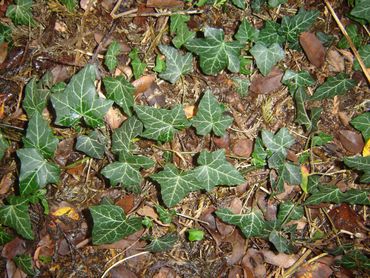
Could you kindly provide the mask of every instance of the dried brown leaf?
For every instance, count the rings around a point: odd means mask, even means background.
[[[248,158],[251,154],[253,150],[253,141],[249,139],[245,138],[246,139],[236,139],[232,144],[232,151],[236,156]]]
[[[175,0],[148,0],[146,4],[147,7],[156,8],[182,8],[184,5],[183,1]]]
[[[297,260],[298,259],[297,255],[290,255],[282,253],[275,254],[275,253],[269,250],[265,249],[260,251],[263,254],[265,262],[276,266],[284,268],[288,268],[294,264]]]
[[[365,143],[361,134],[355,131],[349,130],[342,130],[338,132],[339,139],[342,145],[346,150],[352,154],[357,154],[362,152]]]
[[[274,67],[270,73],[266,76],[258,75],[251,81],[250,90],[253,93],[257,95],[260,94],[267,94],[274,91],[278,90],[282,85],[281,81],[283,74],[283,73],[279,68],[275,67]]]
[[[344,58],[338,51],[331,49],[330,51],[329,49],[327,56],[327,60],[329,64],[329,70],[333,72],[343,72],[345,69]]]
[[[299,38],[299,40],[301,45],[309,61],[314,65],[319,68],[320,67],[324,64],[326,52],[324,47],[321,42],[316,36],[314,33],[306,32],[302,32]]]

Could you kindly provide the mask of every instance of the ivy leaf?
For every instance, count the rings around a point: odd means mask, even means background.
[[[170,31],[171,35],[175,34],[184,24],[190,20],[190,16],[189,15],[175,14],[170,17]]]
[[[269,131],[265,130],[262,130],[262,139],[264,144],[268,149],[274,153],[281,153],[285,155],[287,154],[287,149],[294,144],[295,140],[293,136],[290,135],[288,129],[286,128],[281,128],[275,135]]]
[[[357,25],[353,24],[350,24],[345,28],[348,34],[356,48],[358,48],[360,47],[362,42],[362,38],[358,31]],[[346,37],[343,36],[337,45],[338,47],[343,49],[350,48],[350,46],[346,38]]]
[[[10,27],[1,23],[0,24],[0,43],[7,42],[11,42],[12,38],[11,33],[12,32]]]
[[[17,150],[17,155],[21,162],[21,166],[19,179],[20,183],[19,188],[21,195],[32,193],[40,187],[42,187],[49,183],[57,183],[59,180],[60,170],[57,165],[44,159],[38,150],[33,148],[26,148]]]
[[[286,223],[290,221],[291,220],[298,220],[302,218],[304,214],[304,210],[302,206],[298,205],[296,205],[290,201],[286,201],[288,202],[281,203],[279,206],[279,209],[277,217],[280,222],[281,220],[281,223]]]
[[[95,158],[100,159],[103,157],[105,149],[105,139],[103,135],[97,131],[95,131],[97,130],[90,132],[88,136],[82,135],[83,136],[78,136],[76,144],[76,149],[79,151],[83,152],[89,156]]]
[[[291,70],[287,69],[289,70],[286,70],[282,79],[282,84],[287,85],[291,94],[294,94],[298,87],[305,87],[313,85],[315,81],[312,77],[309,72],[305,71],[295,72]]]
[[[304,204],[307,205],[314,205],[322,203],[339,203],[343,202],[344,198],[344,194],[340,191],[340,189],[336,187],[326,186],[319,186],[319,191],[314,193],[306,200]]]
[[[314,93],[311,97],[310,100],[320,100],[328,98],[331,98],[337,95],[341,95],[345,94],[348,90],[352,89],[356,84],[354,80],[346,78],[349,77],[344,73],[339,73],[337,76],[333,77],[328,77],[328,79],[320,86],[316,89]]]
[[[368,0],[357,0],[356,3],[355,7],[351,10],[350,15],[354,16],[356,18],[363,19],[367,21],[368,22],[370,22],[370,6]]]
[[[23,255],[18,255],[14,257],[14,261],[17,266],[18,267],[25,273],[32,276],[36,274],[33,264],[33,260],[31,256],[28,254],[21,254]]]
[[[33,1],[31,0],[15,0],[15,5],[9,5],[6,12],[6,17],[10,18],[16,25],[34,25],[35,23],[33,19],[32,12],[32,7]]]
[[[362,134],[365,140],[365,142],[369,140],[370,138],[370,112],[366,112],[352,119],[350,122],[357,130],[361,131]]]
[[[133,139],[134,139],[138,136],[140,136],[143,130],[143,126],[141,122],[134,116],[128,119],[122,124],[120,128],[114,130],[112,136],[112,151],[117,154],[122,153],[130,153],[133,147]]]
[[[171,34],[176,34],[176,36],[172,39],[172,43],[174,44],[176,48],[180,48],[185,42],[195,37],[195,32],[190,31],[188,27],[186,22],[188,22],[190,18],[190,16],[186,15],[172,15],[170,19],[171,20],[170,25],[170,30]]]
[[[312,139],[311,145],[312,147],[317,146],[322,146],[332,141],[333,139],[333,137],[332,136],[320,131],[317,135],[313,136]]]
[[[268,3],[269,7],[274,8],[278,6],[287,2],[287,0],[268,0]]]
[[[127,218],[122,208],[118,206],[112,205],[98,205],[89,208],[93,219],[93,223],[92,238],[93,244],[108,244],[113,243],[127,236],[132,234],[141,229],[142,225],[141,222],[141,218],[135,217]]]
[[[355,205],[370,205],[369,192],[360,190],[352,189],[350,189],[344,193],[344,202]]]
[[[98,97],[96,91],[95,84],[94,84],[96,76],[96,66],[92,65],[86,65],[83,69],[73,76],[66,88],[63,92],[53,94],[51,98],[53,106],[56,112],[56,119],[55,123],[62,126],[71,126],[76,125],[82,117],[86,124],[92,127],[97,127],[104,124],[103,117],[111,106],[113,102],[110,100],[103,99]]]
[[[0,246],[2,246],[9,242],[13,239],[13,236],[4,231],[0,226]],[[1,207],[0,209],[1,211]]]
[[[163,142],[168,142],[172,140],[174,135],[177,131],[185,128],[191,126],[185,115],[182,105],[176,105],[172,110],[162,109],[158,109],[153,107],[143,106],[135,106],[134,109],[139,119],[143,122],[145,129],[142,136],[149,139],[157,140]]]
[[[367,68],[370,68],[370,44],[369,44],[362,46],[358,51],[360,56],[362,59],[364,63]],[[357,59],[356,59],[353,66],[354,70],[360,70],[361,68],[359,63]]]
[[[295,92],[294,97],[294,98],[296,105],[296,122],[301,125],[305,125],[307,130],[311,130],[311,121],[309,117],[305,108],[305,101],[306,101],[308,97],[307,95],[304,87],[298,87]]]
[[[284,59],[285,55],[284,51],[279,44],[275,43],[268,47],[260,43],[255,44],[250,51],[250,52],[253,56],[255,58],[256,62],[258,68],[265,77],[269,72],[270,72],[274,65],[276,65],[280,60]]]
[[[70,12],[74,12],[76,7],[77,7],[77,0],[60,0],[60,2],[66,6],[68,11]]]
[[[269,46],[276,43],[280,45],[285,41],[284,37],[279,34],[279,29],[281,28],[280,24],[276,23],[277,22],[267,20],[268,21],[265,21],[264,29],[260,30],[257,42],[261,42],[267,46]]]
[[[2,159],[4,155],[6,150],[9,146],[9,144],[0,131],[0,160]]]
[[[53,135],[52,131],[48,125],[48,122],[44,119],[43,119],[42,115],[38,113],[34,113],[30,119],[28,123],[27,131],[26,135],[23,139],[24,146],[27,148],[36,148],[44,157],[49,158],[53,156],[58,144],[59,140]]]
[[[163,73],[159,74],[159,77],[172,83],[172,84],[176,82],[180,77],[193,71],[192,62],[192,54],[188,53],[182,56],[179,51],[174,48],[170,46],[162,45],[158,45],[160,51],[165,55],[166,59],[166,69]]]
[[[204,149],[200,154],[197,160],[198,165],[200,165],[193,170],[194,174],[199,182],[201,182],[201,188],[207,191],[211,191],[215,186],[222,185],[230,186],[235,185],[239,185],[243,183],[244,179],[242,175],[234,168],[232,164],[227,161],[225,155],[225,149],[221,149],[213,152],[209,152]]]
[[[134,103],[134,97],[135,87],[130,83],[122,76],[115,77],[104,77],[103,82],[107,92],[107,98],[112,100],[118,105],[122,108],[126,115],[132,116],[131,108],[133,107]]]
[[[360,180],[361,183],[369,183],[370,181],[370,156],[365,157],[359,156],[354,156],[352,157],[345,157],[344,160],[345,165],[346,165],[351,168],[355,169],[359,171],[363,171],[364,173]]]
[[[241,9],[245,9],[245,0],[231,0],[232,3],[237,7]]]
[[[154,71],[158,73],[162,73],[166,68],[166,63],[164,59],[165,58],[161,56],[163,55],[158,54],[156,57],[155,67],[153,68],[153,72]]]
[[[25,96],[23,101],[22,104],[23,109],[25,110],[29,118],[31,118],[35,113],[42,114],[43,111],[47,104],[47,103],[49,96],[49,90],[45,89],[42,88],[42,86],[41,82],[37,82],[36,78],[32,78],[28,83],[26,86],[25,91]]]
[[[253,11],[253,12],[258,13],[260,12],[261,8],[262,5],[265,4],[266,0],[252,0],[251,3],[251,7]]]
[[[4,225],[12,228],[20,235],[26,239],[34,240],[30,217],[28,211],[28,204],[15,204],[13,205],[7,205],[0,207],[0,223]]]
[[[255,28],[245,19],[241,22],[241,23],[237,32],[235,35],[235,38],[239,41],[244,44],[248,42],[253,42],[257,40],[259,34],[259,30]]]
[[[182,171],[178,169],[172,164],[169,164],[165,166],[164,170],[151,176],[151,178],[160,184],[161,190],[161,195],[163,201],[167,207],[172,207],[178,203],[189,193],[198,189],[202,187],[201,182],[197,180],[193,172],[191,171]]]
[[[290,245],[288,239],[287,239],[281,235],[281,233],[275,230],[273,230],[269,235],[269,240],[274,246],[279,253],[284,253],[290,250]]]
[[[150,251],[151,252],[162,252],[170,250],[174,246],[178,239],[178,237],[176,234],[172,233],[168,234],[167,234],[161,237],[152,239],[149,245],[146,246],[146,250]]]
[[[264,229],[265,223],[260,213],[253,211],[247,214],[233,214],[230,210],[222,208],[216,211],[216,215],[223,221],[229,224],[238,226],[246,238],[248,238],[260,235]]]
[[[199,104],[198,109],[196,116],[192,120],[192,125],[196,128],[197,134],[202,135],[210,134],[212,130],[216,136],[222,136],[225,132],[227,128],[231,125],[233,121],[232,117],[223,114],[224,110],[210,90],[207,90],[204,94]]]
[[[259,168],[263,167],[266,165],[266,161],[267,153],[264,148],[263,145],[262,139],[258,137],[257,137],[255,141],[254,148],[252,154],[252,159],[251,161],[252,165],[256,166]]]
[[[208,75],[215,75],[227,67],[231,72],[239,72],[240,68],[240,63],[239,58],[241,49],[243,48],[243,44],[237,41],[227,42],[224,41],[224,33],[222,29],[218,29],[214,28],[206,27],[204,33],[205,38],[199,39],[200,38],[191,39],[185,43],[185,47],[192,52],[200,56],[200,66],[203,72]]]
[[[155,164],[154,161],[147,157],[143,156],[139,156],[129,155],[125,154],[124,156],[120,156],[120,161],[111,163],[104,167],[100,173],[110,180],[110,183],[114,186],[120,183],[124,187],[128,190],[138,194],[141,190],[140,186],[143,179],[141,174],[139,170],[142,168],[147,169],[151,167]]]
[[[234,83],[235,89],[236,87],[236,92],[242,97],[247,95],[248,93],[248,89],[250,85],[250,81],[248,79],[236,77],[233,77],[232,80]]]
[[[300,34],[301,33],[309,29],[310,27],[315,21],[320,13],[318,13],[320,12],[315,10],[307,11],[303,8],[301,8],[295,16],[284,16],[282,20],[281,26],[280,33],[285,36],[288,42],[295,42]]]
[[[141,62],[140,58],[139,57],[138,50],[139,49],[135,48],[134,49],[133,48],[129,54],[130,59],[131,57],[131,63],[133,70],[135,79],[139,79],[143,74],[147,65],[146,63]]]
[[[342,257],[337,263],[347,269],[354,269],[358,270],[363,269],[365,270],[369,268],[370,264],[370,259],[360,251],[355,249],[351,250],[342,256]]]
[[[116,41],[113,41],[109,46],[105,56],[104,59],[104,64],[106,65],[110,72],[112,72],[117,66],[118,62],[117,57],[120,53],[121,52],[121,48],[120,44]]]

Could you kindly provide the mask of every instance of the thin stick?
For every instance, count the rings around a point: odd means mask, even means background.
[[[366,77],[368,82],[370,83],[370,75],[365,64],[364,63],[355,46],[352,40],[345,29],[343,25],[339,19],[331,5],[328,1],[329,0],[324,0],[325,3],[332,15],[341,31],[345,37],[349,44],[351,49],[352,50],[362,69]]]
[[[303,255],[284,273],[283,278],[286,278],[293,274],[298,267],[303,264],[303,263],[306,259],[311,253],[312,252],[309,248]]]
[[[169,11],[156,13],[137,13],[137,9],[132,9],[134,10],[126,11],[126,12],[115,15],[116,14],[111,13],[112,18],[117,19],[115,18],[124,17],[128,17],[128,18],[140,16],[138,17],[160,17],[164,16],[181,15],[187,15],[200,14],[204,12],[200,10],[197,10],[179,11],[173,12]]]
[[[184,214],[178,213],[175,214],[181,217],[182,217],[195,221],[208,225],[209,225],[209,223],[205,221],[189,216]]]
[[[128,260],[142,255],[149,254],[149,252],[147,251],[143,251],[145,252],[141,252],[125,258],[115,263],[106,270],[101,277],[101,278],[105,278],[108,274],[110,270],[122,263]]]

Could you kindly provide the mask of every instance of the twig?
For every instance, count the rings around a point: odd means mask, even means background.
[[[149,254],[149,252],[147,251],[143,251],[145,252],[141,252],[125,258],[115,263],[106,270],[101,277],[101,278],[105,278],[111,269],[112,269],[122,263],[128,260],[142,255]]]
[[[345,37],[349,44],[351,49],[352,50],[362,69],[366,77],[368,82],[370,83],[370,75],[365,64],[364,63],[355,46],[352,40],[345,29],[331,5],[328,1],[329,0],[324,0],[325,3],[332,15],[341,31]]]
[[[182,217],[195,221],[208,225],[209,225],[209,223],[205,221],[189,216],[184,214],[178,213],[176,213],[176,215]]]
[[[303,264],[303,263],[306,259],[312,252],[309,248],[303,255],[284,273],[283,278],[286,278],[293,274],[298,267]]]
[[[116,14],[111,13],[112,18],[117,19],[115,18],[124,17],[130,17],[128,18],[140,16],[141,17],[160,17],[164,16],[181,15],[187,15],[200,14],[204,12],[201,10],[197,10],[179,11],[175,11],[173,12],[169,11],[154,13],[137,13],[137,9],[132,9],[134,10],[127,11],[116,15]]]

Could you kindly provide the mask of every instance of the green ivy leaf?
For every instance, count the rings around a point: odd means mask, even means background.
[[[69,12],[74,12],[77,6],[78,5],[77,0],[60,0],[61,3],[64,4]]]
[[[190,18],[190,16],[186,15],[172,15],[170,18],[170,30],[171,34],[176,34],[176,35],[172,40],[172,42],[176,48],[180,48],[185,42],[195,37],[195,32],[190,31],[188,27],[186,22],[188,22]]]
[[[92,240],[93,244],[108,244],[113,243],[127,236],[132,234],[141,229],[142,225],[141,223],[142,219],[137,217],[127,218],[122,208],[118,206],[112,205],[98,205],[96,206],[90,207],[90,210],[93,220]]]
[[[139,79],[143,74],[147,66],[147,64],[142,62],[141,61],[139,57],[138,50],[139,49],[135,48],[134,49],[133,48],[129,54],[130,59],[131,57],[131,63],[133,70],[135,79]]]
[[[53,135],[52,131],[49,126],[47,121],[43,118],[41,114],[34,113],[31,117],[28,123],[27,131],[26,135],[23,139],[24,146],[27,148],[34,148],[38,150],[44,157],[49,158],[53,156],[58,144],[59,140]]]
[[[9,242],[13,239],[13,236],[4,231],[0,226],[0,246],[2,246]]]
[[[294,98],[296,105],[296,122],[301,125],[305,125],[307,130],[310,131],[311,127],[311,121],[309,117],[305,108],[305,102],[308,98],[304,87],[298,87],[295,92],[294,94]]]
[[[279,31],[281,27],[280,24],[276,23],[277,22],[267,20],[265,23],[264,28],[260,30],[259,35],[257,41],[258,42],[265,44],[267,46],[269,46],[276,43],[280,45],[285,41],[284,37],[279,34]]]
[[[320,12],[315,10],[307,11],[303,8],[301,8],[295,16],[284,16],[282,20],[280,32],[286,39],[289,42],[295,42],[300,34],[301,33],[308,30],[310,27],[315,21],[320,13]]]
[[[357,130],[361,131],[362,134],[366,142],[370,139],[370,112],[366,112],[352,119],[350,122]]]
[[[65,82],[59,82],[57,83],[50,88],[52,89],[50,89],[52,93],[59,93],[64,91],[67,85]]]
[[[174,48],[170,46],[162,45],[158,45],[160,51],[165,55],[166,59],[166,69],[163,73],[159,74],[159,77],[170,82],[172,84],[176,82],[180,77],[193,71],[192,62],[192,54],[188,53],[182,56],[179,51]]]
[[[258,13],[260,12],[261,8],[262,5],[265,4],[266,0],[252,0],[251,3],[251,7],[253,11],[253,12]]]
[[[153,107],[143,106],[135,106],[134,109],[139,119],[143,122],[145,129],[142,136],[149,139],[157,140],[163,142],[168,142],[172,140],[175,133],[179,130],[186,128],[190,126],[190,124],[185,115],[182,105],[176,105],[172,110],[162,109],[158,109]]]
[[[7,205],[0,207],[0,223],[4,225],[12,228],[20,235],[26,239],[34,240],[30,217],[28,211],[28,205],[24,204],[14,204],[12,205]]]
[[[252,54],[256,61],[257,66],[261,73],[265,76],[270,72],[274,65],[276,65],[280,60],[284,59],[285,55],[284,51],[279,44],[275,43],[268,47],[260,43],[256,43],[249,52]]]
[[[56,119],[55,123],[62,126],[71,126],[76,125],[82,117],[86,124],[92,127],[97,127],[103,125],[104,123],[103,117],[111,106],[113,102],[110,100],[102,99],[97,96],[95,85],[96,72],[97,70],[95,65],[86,65],[83,69],[73,76],[66,88],[63,92],[53,94],[51,98],[53,106],[56,112]]]
[[[157,72],[158,73],[162,73],[166,68],[166,63],[163,56],[163,59],[159,53],[156,57],[155,68],[154,66],[153,71]]]
[[[350,24],[345,28],[348,34],[356,48],[358,48],[360,47],[362,42],[362,38],[358,31],[357,25],[353,24]],[[337,44],[338,48],[347,49],[345,48],[350,48],[350,46],[346,38],[346,37],[343,36]]]
[[[151,252],[164,252],[169,250],[173,248],[178,239],[178,237],[176,234],[172,233],[170,233],[158,238],[155,238],[151,240],[150,244],[147,245],[145,249]]]
[[[287,2],[287,0],[268,0],[268,3],[269,7],[273,8],[277,8],[276,7]]]
[[[281,233],[275,230],[273,230],[269,235],[269,241],[275,246],[276,250],[280,253],[284,253],[290,250],[290,244],[287,238],[283,237]]]
[[[344,202],[355,205],[370,205],[369,192],[367,191],[358,190],[354,189],[350,189],[344,193]]]
[[[279,205],[279,209],[277,217],[280,222],[282,223],[286,223],[292,220],[298,220],[302,218],[304,214],[304,210],[302,206],[298,205],[296,205],[290,201],[285,201],[287,202],[282,203]]]
[[[261,138],[257,137],[255,141],[254,148],[252,154],[252,159],[251,161],[252,165],[256,166],[259,168],[264,167],[266,164],[267,153],[264,148],[263,146],[263,142]]]
[[[317,146],[322,146],[332,141],[333,139],[334,138],[330,135],[320,131],[317,135],[313,136],[312,139],[311,145],[312,147]]]
[[[240,25],[236,34],[235,33],[235,38],[239,41],[244,44],[248,42],[253,42],[257,40],[259,34],[259,30],[255,28],[245,19],[244,18]]]
[[[183,25],[190,20],[190,16],[188,15],[175,14],[170,17],[170,31],[171,35],[175,34],[181,27]]]
[[[16,25],[29,25],[33,26],[35,23],[33,19],[32,12],[32,7],[33,1],[31,0],[15,0],[15,5],[9,5],[6,12],[6,16],[12,20]]]
[[[304,204],[307,205],[314,205],[322,203],[342,203],[344,200],[344,195],[340,190],[340,189],[336,187],[326,186],[319,186],[319,191],[314,193],[306,200]]]
[[[286,156],[288,148],[293,145],[295,141],[294,137],[289,134],[289,130],[286,128],[281,128],[275,135],[269,131],[265,130],[262,130],[262,140],[264,144],[268,149],[274,153],[281,153],[285,156]]]
[[[349,79],[348,80],[348,76],[344,73],[339,73],[337,76],[333,77],[328,77],[328,79],[320,86],[316,89],[314,93],[311,97],[310,100],[323,100],[321,99],[331,98],[337,95],[343,95],[349,90],[353,88],[356,84],[355,80]]]
[[[369,1],[367,0],[356,0],[356,4],[354,8],[351,10],[350,15],[351,15],[356,18],[365,20],[368,22],[370,22],[370,8]]]
[[[231,0],[232,3],[237,7],[241,9],[245,9],[245,0]]]
[[[296,90],[300,87],[305,87],[313,85],[315,81],[312,77],[309,72],[305,71],[295,72],[291,70],[287,69],[289,70],[286,70],[284,75],[282,79],[282,83],[288,86],[290,93],[293,95]]]
[[[82,136],[78,136],[76,144],[76,149],[79,151],[83,152],[89,156],[95,158],[99,159],[103,158],[104,153],[105,149],[105,141],[106,141],[103,135],[99,132],[95,130],[95,131],[90,132],[87,136],[83,135]]]
[[[189,241],[201,241],[204,237],[204,231],[197,229],[189,229],[188,232],[188,237]]]
[[[263,230],[265,225],[265,221],[263,219],[261,214],[257,211],[253,211],[247,214],[233,214],[230,210],[222,208],[216,211],[216,215],[223,221],[229,224],[238,226],[246,238],[248,238],[256,236],[260,236]]]
[[[192,125],[196,128],[197,134],[202,135],[210,134],[212,130],[216,136],[220,136],[224,135],[225,131],[233,122],[233,118],[227,115],[224,115],[224,109],[217,100],[210,90],[206,90],[199,104],[198,109],[196,116],[192,120]]]
[[[320,32],[316,32],[316,35],[318,39],[322,42],[323,46],[328,47],[330,47],[334,41],[334,39],[335,39],[333,35],[331,35],[318,31]]]
[[[112,136],[112,151],[117,154],[122,153],[130,153],[133,147],[133,139],[134,139],[138,136],[140,136],[143,130],[143,126],[141,122],[134,116],[128,119],[122,124],[120,128],[114,130]]]
[[[154,161],[147,157],[143,156],[139,156],[129,155],[125,154],[124,156],[120,156],[120,161],[111,163],[104,167],[100,173],[110,180],[110,183],[114,186],[120,183],[126,189],[135,193],[139,193],[141,190],[140,186],[143,179],[141,174],[139,170],[142,168],[146,169],[150,168],[155,165]]]
[[[49,90],[42,88],[43,87],[41,82],[37,82],[36,78],[32,78],[28,83],[26,86],[25,91],[25,96],[23,101],[22,104],[23,109],[25,110],[29,118],[31,118],[35,113],[42,114],[43,111],[47,104],[47,103],[49,96]]]
[[[236,91],[239,95],[243,97],[247,95],[248,93],[248,89],[250,85],[250,81],[248,79],[236,77],[233,77],[232,80],[236,89]]]
[[[130,83],[122,76],[115,77],[104,77],[103,82],[107,92],[107,98],[114,101],[118,105],[122,108],[126,115],[131,116],[133,115],[131,109],[134,104],[134,97],[135,87]]]
[[[370,68],[370,43],[359,48],[358,52],[364,63],[367,68]],[[353,66],[354,70],[360,70],[361,68],[359,63],[357,59],[356,59]]]
[[[4,155],[6,150],[9,146],[9,144],[0,131],[0,160],[2,159]]]
[[[166,224],[170,224],[172,221],[172,219],[175,215],[176,217],[176,211],[171,209],[172,210],[168,210],[163,207],[159,205],[156,205],[155,207],[157,212],[159,216],[159,220],[163,223]]]
[[[33,264],[33,260],[31,256],[28,254],[21,254],[23,255],[18,255],[14,257],[14,261],[18,268],[19,267],[25,273],[32,276],[36,274]]]
[[[364,175],[361,177],[360,182],[363,183],[369,183],[370,181],[370,156],[365,157],[359,156],[354,156],[352,157],[345,157],[344,160],[345,165],[353,169],[364,172]]]
[[[239,58],[241,49],[243,48],[243,44],[237,41],[227,42],[224,41],[224,33],[222,29],[218,29],[214,28],[206,27],[204,33],[205,38],[199,39],[200,38],[191,39],[185,43],[185,47],[192,52],[200,56],[200,66],[203,72],[208,75],[215,75],[227,67],[231,72],[239,72],[240,68],[240,63]]]
[[[11,33],[12,33],[11,28],[6,25],[5,25],[1,23],[0,24],[0,43],[6,42],[10,42],[12,40]]]
[[[161,195],[163,201],[167,207],[172,207],[177,204],[189,193],[198,189],[202,187],[201,182],[197,180],[193,172],[191,171],[182,171],[178,169],[172,164],[169,164],[165,166],[164,170],[158,173],[151,175],[151,178],[160,184],[161,190]]]
[[[120,44],[116,41],[113,41],[109,46],[105,56],[104,59],[104,63],[107,67],[110,72],[112,72],[117,66],[118,62],[117,57],[120,53],[121,52],[121,48]]]
[[[201,188],[207,191],[211,191],[215,186],[222,185],[228,186],[239,185],[243,183],[244,179],[242,175],[234,168],[232,164],[227,161],[225,155],[225,149],[221,149],[213,152],[209,152],[204,149],[200,154],[197,160],[198,165],[200,165],[193,170],[194,174],[199,182],[201,182]]]

